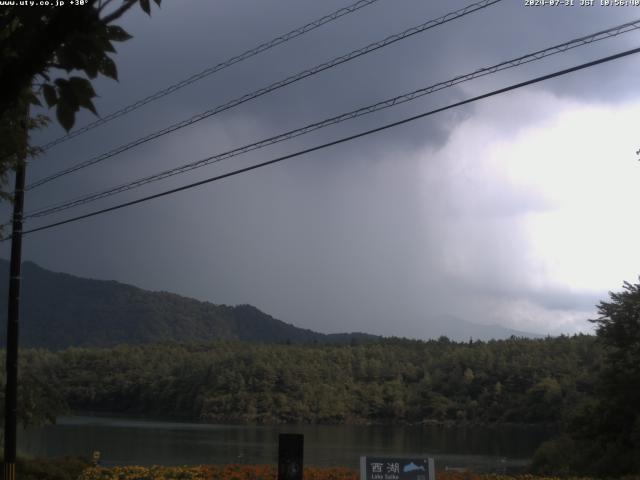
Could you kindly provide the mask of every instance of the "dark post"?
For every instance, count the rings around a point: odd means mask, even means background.
[[[279,441],[278,468],[278,480],[303,480],[303,450],[304,436],[301,434],[279,434]]]
[[[24,119],[25,143],[21,152],[19,153],[15,170],[15,183],[10,268],[7,332],[5,410],[4,451],[4,480],[15,480],[17,422],[18,335],[21,271],[21,255],[22,223],[24,196],[28,111]]]

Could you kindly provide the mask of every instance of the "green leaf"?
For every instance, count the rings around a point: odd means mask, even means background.
[[[86,97],[91,98],[97,96],[90,81],[84,78],[80,77],[70,77],[69,82],[75,94],[80,97]]]
[[[56,115],[59,122],[62,126],[67,132],[72,128],[75,122],[75,113],[73,109],[65,102],[59,102],[57,106]]]
[[[43,84],[43,95],[46,102],[49,108],[57,104],[58,100],[56,90],[52,85],[48,84]]]
[[[57,106],[64,105],[70,108],[74,112],[79,109],[79,100],[71,86],[68,84],[63,87],[59,88],[59,98]]]
[[[69,86],[71,91],[69,94],[69,104],[76,112],[81,107],[86,108],[96,115],[98,115],[91,99],[96,96],[96,94],[90,82],[86,79],[79,77],[71,77],[69,80]]]
[[[140,5],[143,11],[149,15],[150,15],[150,4],[149,0],[139,0]]]
[[[77,111],[79,108],[79,101],[78,96],[76,92],[77,85],[75,89],[70,80],[62,79],[56,79],[55,82],[58,88],[58,100],[57,104],[59,113],[60,106],[67,107],[73,112]]]
[[[83,69],[91,79],[96,78],[99,70],[100,61],[97,56],[92,54],[86,58],[85,64]]]
[[[105,34],[105,36],[98,37],[93,40],[94,44],[96,50],[104,52],[116,53],[115,49]]]
[[[79,104],[84,108],[90,111],[95,115],[98,116],[97,110],[96,109],[91,99],[86,97],[83,97],[79,99]]]
[[[88,36],[87,41],[91,46],[91,49],[95,52],[101,52],[99,53],[107,52],[116,53],[114,48],[109,40],[108,25],[100,24],[96,29],[93,35]]]
[[[67,79],[59,78],[54,81],[54,82],[56,86],[60,89],[65,88],[69,83],[69,81]]]
[[[104,75],[117,81],[118,77],[117,68],[115,63],[110,57],[104,56],[100,64],[99,69],[100,73]]]
[[[116,53],[116,50],[113,45],[110,41],[105,39],[105,43],[104,44],[103,49],[105,52]]]
[[[127,33],[124,29],[118,26],[114,25],[107,26],[107,35],[109,40],[113,41],[117,41],[119,42],[128,40],[134,38]]]

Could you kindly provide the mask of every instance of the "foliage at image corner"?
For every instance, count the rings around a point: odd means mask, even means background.
[[[15,101],[25,89],[33,88],[34,94],[30,98],[31,103],[40,106],[44,103],[50,108],[55,107],[57,120],[68,131],[74,126],[76,114],[82,107],[97,115],[92,99],[97,96],[91,83],[99,74],[117,81],[118,75],[116,64],[109,54],[116,53],[113,42],[123,42],[133,37],[121,27],[111,24],[137,3],[146,14],[151,15],[150,0],[123,0],[115,7],[115,0],[88,0],[84,6],[69,9],[44,7],[17,8],[5,7],[0,9],[0,108],[0,115],[15,107]],[[153,0],[159,7],[162,0]],[[71,75],[77,72],[83,76]]]
[[[5,160],[0,162],[0,185],[7,184],[9,173],[14,170],[21,158],[35,157],[40,153],[40,149],[30,146],[25,140],[26,135],[28,139],[28,132],[45,127],[49,124],[49,118],[41,113],[28,118],[25,114],[29,105],[38,101],[36,95],[29,89],[25,89],[20,94],[13,105],[0,115],[0,158]],[[10,193],[0,190],[0,201],[12,201],[13,197]]]
[[[25,121],[30,106],[55,108],[57,121],[68,132],[74,127],[77,112],[82,108],[99,115],[92,101],[97,95],[91,83],[99,74],[117,81],[118,73],[116,65],[110,54],[117,53],[112,42],[121,42],[133,38],[123,28],[112,24],[137,3],[149,16],[151,12],[150,0],[86,0],[86,5],[68,8],[0,6],[0,201],[12,201],[12,196],[2,188],[7,184],[9,173],[15,169],[18,159],[33,157],[40,153],[38,149],[28,146],[28,131],[49,125],[49,117],[40,113]],[[159,7],[162,0],[153,0]],[[0,239],[4,232],[0,225]]]
[[[593,398],[582,403],[566,420],[563,435],[540,446],[533,459],[531,469],[537,473],[589,474],[604,477],[622,477],[626,475],[640,476],[640,284],[624,282],[622,292],[609,292],[610,302],[601,301],[598,307],[599,318],[591,320],[596,326],[597,339],[603,349],[603,367],[599,373]]]

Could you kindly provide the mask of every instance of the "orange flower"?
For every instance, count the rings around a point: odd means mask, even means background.
[[[85,470],[77,480],[277,480],[277,468],[273,465],[246,465],[230,464],[228,465],[213,465],[182,467],[167,467],[155,466],[149,467],[133,466],[108,468],[98,467],[92,467]],[[460,472],[446,471],[436,473],[437,480],[561,480],[556,477],[540,477],[529,475],[480,474],[472,472]],[[341,467],[320,468],[316,467],[304,467],[303,480],[359,480],[359,474],[357,470]],[[593,480],[586,478],[571,478],[566,480]]]

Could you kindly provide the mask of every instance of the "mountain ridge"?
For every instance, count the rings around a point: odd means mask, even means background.
[[[47,270],[28,260],[22,264],[23,285],[22,289],[20,346],[60,349],[72,346],[89,346],[108,347],[120,344],[140,344],[167,341],[197,343],[218,340],[233,340],[269,343],[343,343],[376,340],[380,337],[359,332],[330,334],[324,334],[280,321],[250,305],[218,305],[163,291],[155,292],[112,280],[95,280]],[[9,264],[6,260],[0,260],[0,317],[6,321]],[[0,332],[0,341],[5,343],[6,333],[3,328]]]
[[[219,305],[164,291],[150,291],[118,281],[89,279],[65,273],[49,271],[30,261],[24,261],[22,267],[23,284],[22,291],[20,334],[20,346],[54,349],[61,349],[73,346],[109,347],[120,344],[142,344],[167,341],[190,343],[200,343],[218,340],[233,340],[266,343],[306,343],[345,344],[379,340],[383,337],[360,332],[326,334],[303,328],[279,320],[251,305]],[[495,329],[447,316],[447,331],[440,325],[441,331],[432,333],[433,338],[447,336],[454,340],[483,339],[535,335],[499,327]],[[0,258],[0,318],[6,322],[9,262]],[[5,344],[6,333],[4,328],[0,328],[0,343]]]

